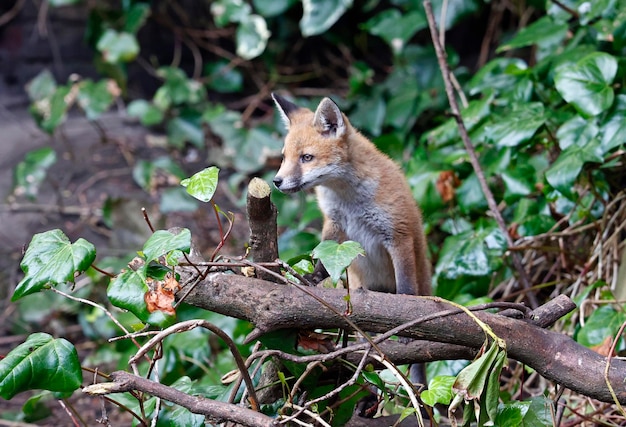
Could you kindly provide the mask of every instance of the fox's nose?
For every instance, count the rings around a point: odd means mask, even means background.
[[[280,188],[281,184],[282,184],[283,180],[281,177],[277,176],[273,179],[273,181],[274,185],[278,188]]]

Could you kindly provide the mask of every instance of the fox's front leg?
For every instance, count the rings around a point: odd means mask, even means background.
[[[388,245],[387,249],[391,258],[394,269],[396,288],[395,293],[399,294],[418,295],[417,276],[417,267],[414,252],[413,240],[408,236],[401,236],[400,238],[396,238],[392,245]]]

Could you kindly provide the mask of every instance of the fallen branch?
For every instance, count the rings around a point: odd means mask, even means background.
[[[292,287],[241,276],[216,273],[210,275],[188,295],[186,302],[205,309],[252,322],[260,333],[295,327],[304,329],[327,328],[349,328],[346,319],[330,311],[313,298]],[[543,329],[531,322],[484,312],[475,315],[491,327],[498,336],[506,341],[509,357],[530,366],[546,378],[581,394],[606,402],[614,401],[604,380],[606,358],[578,344],[566,335]],[[439,360],[448,359],[444,345],[454,344],[458,355],[459,345],[475,351],[484,344],[484,333],[463,313],[450,314],[450,308],[442,302],[416,297],[358,290],[351,293],[352,314],[349,319],[362,329],[375,333],[383,333],[394,327],[419,319],[429,319],[398,334],[402,336],[448,344],[437,344]],[[432,361],[429,351],[430,343],[396,344],[395,360],[388,354],[389,359],[397,363]],[[626,362],[613,359],[608,375],[619,401],[626,404],[626,384],[622,381],[626,374]],[[341,312],[345,304],[345,291],[336,289],[310,288],[308,290]],[[417,345],[424,350],[413,353]],[[562,297],[557,305],[564,304]]]
[[[144,392],[184,407],[197,414],[205,415],[210,423],[220,423],[229,421],[246,426],[275,426],[275,420],[265,415],[243,407],[188,394],[171,387],[122,371],[116,371],[110,375],[113,382],[93,384],[84,388],[83,392],[92,395],[105,395],[113,393],[127,392],[134,390]]]

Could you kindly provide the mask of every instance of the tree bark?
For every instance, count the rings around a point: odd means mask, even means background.
[[[250,248],[252,259],[256,262],[274,262],[278,257],[277,228],[276,218],[277,216],[277,210],[274,204],[270,201],[271,190],[268,184],[263,180],[259,178],[253,178],[248,185],[247,206],[247,212],[250,230]],[[256,270],[256,277],[264,280],[275,281],[275,277],[266,272]],[[270,267],[269,269],[277,273],[279,272],[278,267]]]
[[[447,356],[445,345],[437,344],[436,359],[430,351],[430,343],[394,344],[396,349],[403,345],[408,351],[395,354],[397,363],[419,362],[453,358],[453,353],[459,355],[459,345],[475,351],[485,342],[485,333],[464,313],[449,314],[451,307],[443,302],[412,296],[380,293],[363,290],[352,290],[350,300],[353,310],[349,319],[365,331],[381,333],[418,318],[429,319],[398,334],[415,339],[455,345]],[[334,313],[310,296],[292,286],[286,286],[246,277],[217,273],[210,275],[189,294],[185,302],[205,309],[252,322],[256,329],[251,336],[285,328],[350,328],[345,318]],[[507,342],[508,356],[533,368],[544,377],[576,392],[606,402],[614,402],[604,379],[606,358],[578,344],[566,335],[543,329],[527,321],[484,312],[475,315],[491,327],[495,334]],[[626,361],[612,359],[609,374],[609,379],[620,403],[626,403]],[[321,298],[342,314],[345,309],[345,290],[317,288],[306,288],[312,293]]]
[[[93,395],[102,395],[137,390],[156,396],[189,409],[193,413],[205,415],[211,423],[235,422],[241,425],[254,427],[261,426],[275,426],[275,420],[259,412],[236,405],[191,395],[173,388],[142,377],[137,376],[124,371],[117,371],[110,374],[113,382],[93,384],[84,388],[83,392]]]

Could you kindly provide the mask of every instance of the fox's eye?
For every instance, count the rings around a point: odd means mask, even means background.
[[[310,154],[304,154],[300,156],[300,162],[303,163],[309,162],[313,160],[314,156]]]

